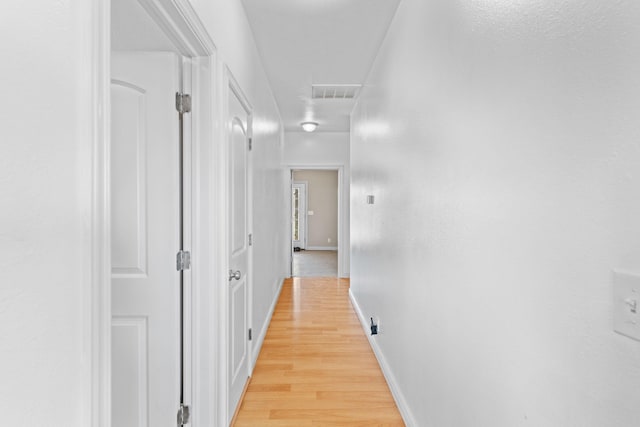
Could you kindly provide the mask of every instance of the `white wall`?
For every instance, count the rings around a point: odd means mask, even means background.
[[[349,156],[350,134],[345,132],[316,132],[312,133],[302,132],[285,132],[284,145],[282,156],[282,164],[289,167],[294,166],[318,167],[339,166],[343,167],[342,192],[340,220],[343,228],[342,237],[339,243],[339,255],[341,259],[341,277],[348,277],[350,269],[350,218],[349,214],[350,186],[350,163]],[[287,192],[290,185],[287,180]],[[290,214],[287,212],[287,221]]]
[[[6,101],[0,104],[0,276],[0,413],[5,414],[2,423],[35,426],[85,427],[90,424],[90,375],[92,354],[90,346],[91,236],[89,227],[91,218],[91,117],[89,44],[92,26],[89,4],[84,2],[65,2],[6,0],[0,7],[0,49],[5,57],[0,68],[1,94]]]
[[[640,272],[640,31],[640,2],[628,0],[607,3],[599,0],[546,2],[403,0],[352,116],[352,291],[365,316],[381,317],[381,334],[374,337],[417,426],[632,426],[640,416],[640,343],[612,332],[612,268]],[[375,194],[375,205],[365,205],[366,194]]]

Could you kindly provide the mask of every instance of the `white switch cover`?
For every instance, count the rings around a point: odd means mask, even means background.
[[[309,210],[308,213],[309,216],[313,216],[314,215],[314,211],[313,210]]]
[[[619,333],[626,336],[640,341],[640,275],[636,275],[614,271],[614,330]]]

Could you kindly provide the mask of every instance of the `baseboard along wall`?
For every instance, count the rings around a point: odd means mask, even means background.
[[[316,250],[333,251],[337,251],[338,249],[338,247],[334,247],[316,246],[308,246],[304,249],[307,250]]]
[[[353,293],[349,289],[349,295],[351,303],[358,317],[378,362],[398,408],[403,419],[407,427],[416,427],[418,426],[405,398],[398,384],[396,379],[391,370],[381,349],[376,341],[376,337],[370,334],[370,327],[369,318],[364,315]]]
[[[281,278],[279,282],[278,288],[270,307],[269,311],[264,323],[261,328],[259,335],[256,338],[255,344],[252,350],[252,366],[255,366],[258,357],[265,338],[274,312],[281,293],[285,278]]]

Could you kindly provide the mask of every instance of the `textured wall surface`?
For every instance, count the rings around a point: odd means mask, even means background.
[[[640,272],[640,11],[640,2],[628,0],[539,1],[403,0],[352,116],[352,221],[352,291],[366,316],[380,316],[382,328],[376,339],[418,426],[632,426],[640,416],[640,343],[612,332],[612,268]],[[375,194],[375,205],[365,204],[367,194]]]
[[[6,101],[0,104],[0,295],[0,411],[4,416],[0,424],[83,427],[90,425],[90,391],[89,375],[91,362],[87,296],[90,288],[91,260],[89,223],[91,219],[91,174],[90,93],[88,84],[91,71],[87,43],[91,32],[88,5],[81,2],[35,0],[28,2],[9,0],[0,5],[0,49],[5,57],[0,68],[1,94]]]

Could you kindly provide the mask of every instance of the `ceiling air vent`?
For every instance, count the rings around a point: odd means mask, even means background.
[[[312,84],[312,99],[353,99],[358,95],[361,85],[357,84]]]

